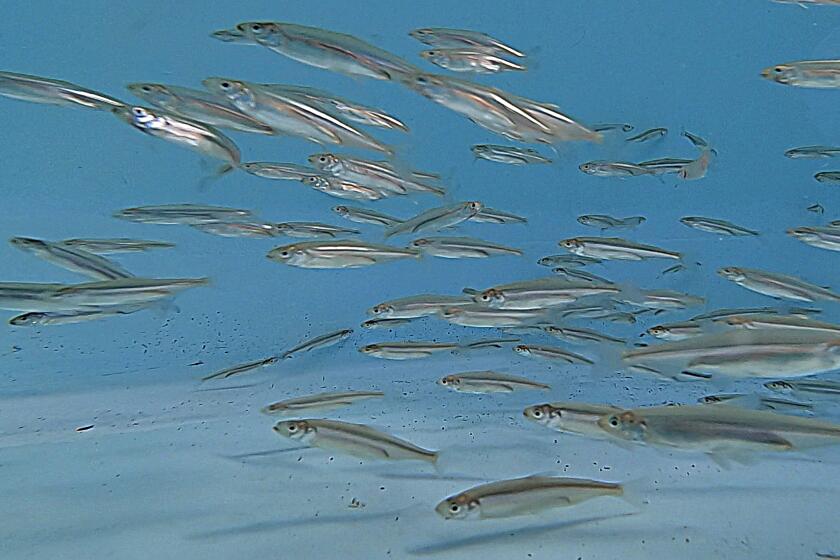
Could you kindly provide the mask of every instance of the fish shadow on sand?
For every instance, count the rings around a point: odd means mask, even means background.
[[[444,541],[439,543],[417,547],[406,551],[413,555],[430,555],[442,553],[450,553],[455,550],[473,547],[485,547],[497,541],[503,541],[508,543],[513,539],[526,539],[550,532],[563,530],[607,520],[637,515],[631,512],[622,514],[590,517],[572,520],[568,520],[535,526],[524,527],[520,529],[505,529],[495,532],[478,534],[459,539]]]
[[[318,524],[346,524],[354,527],[361,523],[370,522],[392,518],[399,515],[402,511],[388,511],[378,513],[341,515],[315,516],[293,519],[286,519],[282,518],[267,520],[249,524],[213,530],[189,535],[187,539],[196,540],[211,539],[240,536],[275,531],[296,527]]]

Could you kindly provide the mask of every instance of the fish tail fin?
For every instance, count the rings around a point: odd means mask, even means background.
[[[646,477],[639,477],[641,478],[632,479],[621,484],[619,493],[616,496],[630,505],[639,510],[644,509],[649,502],[647,498],[652,492],[652,482]]]

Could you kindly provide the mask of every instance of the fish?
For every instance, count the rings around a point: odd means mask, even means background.
[[[240,221],[233,221],[229,222],[216,222],[196,224],[190,226],[200,231],[224,237],[233,237],[237,238],[246,237],[252,238],[269,237],[273,237],[279,234],[276,224],[262,222]]]
[[[173,225],[183,224],[188,225],[225,221],[232,221],[251,216],[251,212],[247,210],[223,207],[193,204],[166,204],[168,205],[147,206],[128,208],[115,213],[114,217],[134,222]]]
[[[754,404],[757,408],[773,410],[808,411],[813,409],[812,404],[783,399],[779,398],[735,393],[736,394],[723,394],[707,395],[699,398],[697,403],[706,404],[734,405],[749,408]]]
[[[225,128],[244,132],[268,135],[272,135],[276,132],[269,126],[241,112],[223,98],[213,96],[204,91],[177,86],[154,83],[132,83],[127,86],[128,90],[144,101],[158,108],[173,114],[219,128]]]
[[[205,286],[209,284],[209,278],[177,278],[169,279],[130,277],[63,286],[55,290],[47,291],[44,295],[46,305],[66,306],[62,309],[78,309],[88,307],[122,306],[146,303],[171,296],[176,292],[195,287]],[[56,307],[44,309],[33,307],[30,311],[54,310]]]
[[[840,325],[805,318],[798,316],[752,314],[754,315],[736,315],[715,319],[714,322],[721,322],[731,327],[750,329],[779,329],[808,331],[835,334],[840,338]]]
[[[587,282],[607,284],[611,284],[611,281],[603,277],[577,269],[562,267],[557,267],[551,270],[555,274],[563,276],[571,281],[582,280]]]
[[[813,302],[817,300],[840,301],[840,296],[828,288],[815,285],[795,276],[741,267],[725,267],[718,270],[718,274],[724,278],[752,291],[773,297],[801,301]]]
[[[522,412],[526,419],[556,431],[599,439],[605,439],[610,436],[597,424],[602,417],[620,412],[622,410],[610,405],[592,404],[577,402],[553,402],[529,406]]]
[[[321,411],[332,410],[349,406],[363,400],[384,397],[384,393],[377,391],[350,391],[346,392],[326,392],[274,402],[262,408],[261,413],[272,415],[286,415],[295,414],[299,411],[306,411],[317,410]]]
[[[621,484],[580,478],[532,475],[525,477],[499,481],[480,485],[444,499],[436,506],[435,511],[445,519],[492,519],[537,514],[546,510],[572,506],[588,500],[604,496],[623,497],[624,489]]]
[[[82,87],[66,81],[12,72],[2,71],[0,75],[0,95],[14,99],[38,103],[69,106],[76,105],[92,109],[103,110],[110,110],[114,108],[121,108],[125,106],[123,102],[100,92]]]
[[[686,266],[682,264],[676,264],[661,271],[660,275],[673,274],[687,270]]]
[[[82,250],[99,255],[106,254],[133,252],[144,252],[148,250],[170,248],[174,247],[175,243],[160,241],[123,238],[73,238],[62,240],[59,243],[64,246]]]
[[[67,324],[72,324],[94,320],[103,319],[119,315],[126,315],[144,309],[143,304],[138,306],[116,307],[111,307],[98,309],[94,308],[75,310],[71,310],[52,312],[29,312],[18,315],[8,320],[9,324],[13,326],[43,326]]]
[[[482,394],[487,393],[509,393],[518,390],[538,389],[547,391],[551,386],[525,378],[491,371],[471,371],[447,375],[437,381],[439,385],[458,392]]]
[[[724,220],[691,216],[693,217],[684,217],[680,219],[681,223],[689,227],[703,231],[721,235],[738,236],[758,236],[759,232],[745,228]]]
[[[761,76],[766,79],[784,85],[807,88],[835,88],[840,87],[840,60],[808,60],[806,61],[798,61],[780,64],[762,69]]]
[[[830,371],[840,366],[840,338],[836,334],[811,331],[794,331],[786,329],[738,329],[731,331],[698,335],[684,340],[671,341],[623,352],[622,362],[628,366],[642,365],[652,367],[663,365],[678,372],[688,371],[709,376],[724,375],[738,378],[761,377],[799,377]]]
[[[592,130],[596,132],[604,132],[616,130],[619,130],[626,133],[631,131],[635,128],[632,124],[624,123],[599,123],[591,126]]]
[[[338,198],[356,200],[379,200],[388,196],[393,196],[393,192],[374,189],[357,183],[330,176],[316,175],[301,178],[302,183],[328,195]]]
[[[421,51],[420,56],[429,62],[444,69],[455,72],[466,72],[480,74],[494,74],[506,71],[525,71],[529,68],[523,64],[506,59],[492,52],[473,48],[439,48]]]
[[[607,343],[624,345],[626,341],[588,329],[576,327],[565,327],[553,325],[543,326],[541,330],[554,337],[567,342],[575,344],[598,343]]]
[[[693,134],[685,130],[684,129],[681,133],[682,136],[686,138],[696,147],[702,150],[710,147],[708,142],[703,138],[695,134]]]
[[[357,103],[314,88],[299,86],[292,86],[284,84],[263,84],[263,86],[282,94],[296,96],[319,105],[325,109],[337,112],[340,116],[350,121],[366,125],[409,132],[408,126],[396,117],[382,110]]]
[[[389,328],[401,326],[411,323],[411,319],[389,318],[383,318],[379,319],[372,319],[364,321],[360,326],[367,329]]]
[[[824,172],[819,172],[814,175],[814,179],[821,183],[837,184],[840,183],[840,171],[828,171]]]
[[[815,145],[788,149],[784,153],[785,156],[792,159],[814,159],[836,157],[840,156],[840,147],[827,146],[821,145]]]
[[[539,154],[536,150],[529,148],[520,148],[507,146],[488,144],[480,144],[472,146],[471,151],[477,158],[500,163],[515,165],[540,164],[551,164],[552,160]]]
[[[840,5],[840,0],[772,0],[777,3],[781,3],[796,4],[804,8],[807,8],[807,5]],[[817,553],[817,557],[828,558],[835,558],[835,555],[829,554],[825,554]]]
[[[557,266],[568,267],[584,267],[593,264],[599,264],[603,262],[603,260],[591,257],[571,254],[563,254],[561,255],[552,255],[544,257],[538,260],[538,265],[553,267]]]
[[[615,294],[620,292],[620,288],[611,284],[598,284],[590,282],[572,282],[559,278],[541,278],[536,280],[519,282],[492,287],[473,296],[475,303],[502,309],[540,309],[559,306],[576,301],[584,297],[593,296]]]
[[[557,359],[572,364],[580,364],[591,365],[595,363],[584,356],[567,351],[560,348],[550,346],[530,345],[519,345],[514,347],[514,351],[518,354],[530,357],[536,357],[550,359]]]
[[[310,155],[307,159],[312,165],[320,171],[334,177],[363,185],[381,191],[403,195],[412,192],[423,192],[442,196],[446,193],[442,188],[428,183],[423,179],[418,178],[417,172],[399,170],[390,163],[338,155],[331,153],[317,153]]]
[[[423,231],[437,231],[451,227],[468,220],[482,209],[483,205],[480,201],[467,201],[430,209],[387,229],[385,233],[386,238],[397,235],[417,233]]]
[[[412,258],[417,259],[421,257],[421,253],[415,250],[370,243],[356,240],[338,239],[339,240],[302,242],[273,248],[266,256],[270,259],[285,264],[302,268],[322,269],[339,268],[353,268],[372,265],[393,260]]]
[[[156,109],[137,106],[122,106],[111,109],[114,115],[134,128],[144,133],[188,148],[210,158],[222,160],[225,164],[219,171],[219,175],[238,167],[241,157],[239,148],[233,141],[214,127]]]
[[[471,48],[489,52],[496,52],[520,58],[525,58],[526,54],[485,33],[470,30],[447,28],[420,28],[409,32],[410,36],[425,44],[438,48]]]
[[[339,205],[332,208],[335,213],[344,218],[357,223],[362,223],[392,227],[402,222],[402,220],[382,213],[364,208],[343,205]]]
[[[654,128],[648,129],[632,137],[626,139],[627,142],[634,142],[641,143],[646,142],[650,140],[664,137],[668,133],[668,129],[661,127]]]
[[[672,158],[666,157],[637,163],[636,165],[650,171],[652,175],[661,175],[671,173],[680,173],[687,165],[692,164],[695,160],[680,158]]]
[[[351,76],[356,76],[384,80],[397,80],[402,77],[418,73],[419,69],[401,58],[351,35],[324,29],[285,22],[253,22],[238,23],[233,30],[217,31],[211,36],[229,43],[233,37],[238,42],[259,45],[304,64]]]
[[[360,348],[359,352],[368,356],[392,360],[404,360],[424,358],[430,357],[435,353],[457,350],[460,346],[456,343],[441,343],[421,341],[413,341],[409,342],[399,342],[370,344]]]
[[[247,162],[240,164],[240,169],[248,173],[259,177],[276,180],[286,180],[301,181],[310,177],[318,177],[322,174],[316,169],[291,163],[261,162]]]
[[[651,258],[666,258],[678,260],[682,258],[681,253],[666,250],[655,246],[640,244],[614,237],[577,237],[560,241],[559,245],[576,255],[608,260],[624,260],[639,261]]]
[[[818,203],[810,206],[806,208],[806,210],[819,214],[823,214],[824,212],[824,207]]]
[[[365,459],[394,460],[415,460],[436,463],[438,458],[438,452],[419,447],[407,441],[365,425],[324,419],[298,419],[277,422],[273,428],[274,432],[284,437],[294,440],[311,447],[317,447],[330,451],[334,451]]]
[[[9,240],[11,245],[67,270],[81,274],[97,280],[112,280],[132,277],[133,275],[114,262],[106,258],[84,250],[38,239],[21,237],[14,237]]]
[[[400,319],[412,319],[436,314],[447,308],[472,304],[472,299],[465,296],[456,296],[423,294],[379,303],[367,310],[367,314],[377,318]]]
[[[66,311],[68,306],[50,302],[49,297],[69,285],[54,283],[34,283],[0,282],[0,309],[5,309],[21,311]]]
[[[654,175],[658,172],[651,168],[645,167],[630,162],[612,161],[596,160],[587,162],[579,165],[579,169],[586,174],[601,177],[632,177],[644,175]]]
[[[297,354],[311,351],[316,349],[329,347],[342,342],[355,332],[351,329],[340,329],[305,340],[288,350],[282,353],[278,358],[282,360],[290,358]]]
[[[507,255],[521,256],[523,254],[521,250],[469,237],[427,237],[411,241],[411,247],[415,248],[426,254],[438,257],[454,259],[455,258],[483,258]]]
[[[776,380],[764,383],[764,387],[770,390],[778,393],[789,394],[810,400],[835,399],[840,398],[840,382],[829,380],[807,379],[796,379],[794,380]]]
[[[602,230],[611,229],[631,229],[640,225],[646,221],[646,217],[638,216],[623,218],[616,218],[606,215],[593,214],[589,215],[581,215],[576,220],[583,225],[594,227]]]
[[[483,206],[479,211],[479,212],[469,218],[470,221],[486,223],[502,224],[515,223],[527,223],[527,218],[511,213]]]
[[[821,248],[833,251],[840,251],[840,228],[826,227],[799,227],[787,230],[788,234],[796,239],[814,247]]]
[[[643,290],[637,294],[633,294],[615,298],[620,302],[648,309],[663,310],[680,310],[695,306],[703,305],[706,302],[704,298],[671,290]]]
[[[270,365],[276,364],[279,359],[276,355],[266,358],[254,361],[236,365],[211,374],[202,378],[202,381],[212,380],[213,379],[224,379]]]
[[[275,89],[259,84],[220,77],[210,77],[201,82],[211,93],[222,96],[241,112],[269,126],[279,134],[301,137],[309,141],[321,144],[334,144],[373,150],[392,155],[393,150],[366,133],[357,129],[345,121],[316,105],[301,99],[297,96],[281,94]]]
[[[695,180],[700,179],[706,176],[710,164],[714,155],[716,155],[716,151],[710,148],[703,148],[698,158],[683,166],[677,173],[682,180]]]
[[[339,235],[349,235],[362,233],[358,230],[316,222],[283,222],[274,224],[275,231],[279,235],[301,238],[309,238],[326,237],[335,238]]]
[[[466,117],[477,125],[511,140],[527,143],[555,144],[568,141],[581,141],[602,142],[602,136],[560,111],[557,106],[511,94],[499,89],[452,77],[430,74],[418,73],[400,82],[405,86],[421,95]]]
[[[721,309],[699,315],[691,318],[691,321],[699,321],[713,319],[717,319],[732,316],[779,314],[781,312],[777,309],[768,307],[752,308]],[[820,310],[814,309],[793,308],[788,311],[793,315],[807,315],[820,312]]]
[[[546,311],[542,309],[500,309],[479,305],[464,305],[443,308],[439,313],[440,317],[450,323],[463,326],[483,328],[510,328],[528,326],[546,319]]]
[[[735,406],[712,406],[700,405],[666,406],[632,409],[604,416],[598,421],[601,427],[616,438],[645,444],[706,453],[721,462],[731,459],[742,462],[749,454],[757,452],[788,452],[810,447],[840,442],[840,425],[812,419],[766,411],[750,410]]]
[[[686,339],[701,335],[704,331],[702,324],[695,321],[686,321],[684,322],[658,325],[648,328],[645,332],[650,335],[663,340],[669,340],[673,341]]]

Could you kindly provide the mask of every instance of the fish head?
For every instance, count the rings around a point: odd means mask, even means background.
[[[781,64],[766,68],[761,72],[761,76],[766,79],[782,84],[786,84],[790,83],[792,79],[796,77],[796,71],[794,67],[785,64]]]
[[[9,320],[9,324],[15,326],[31,326],[38,325],[45,314],[41,312],[27,312],[13,317]]]
[[[471,201],[463,203],[465,208],[469,213],[474,215],[480,212],[484,207],[483,203],[479,201]]]
[[[550,422],[552,418],[562,416],[562,411],[546,403],[530,406],[524,409],[523,414],[528,420],[542,425],[546,425]]]
[[[379,317],[386,317],[391,315],[395,310],[394,306],[389,304],[382,303],[374,306],[368,310],[368,314],[373,315]]]
[[[577,218],[577,221],[583,225],[593,225],[595,222],[592,216],[588,215],[582,215]]]
[[[343,205],[340,205],[333,207],[333,211],[338,214],[342,216],[345,216],[349,214],[349,208]]]
[[[513,347],[513,351],[521,355],[525,355],[526,356],[530,355],[530,348],[526,345],[518,345]]]
[[[435,50],[424,50],[419,53],[420,57],[426,60],[433,61],[438,59],[442,55],[441,51]]]
[[[598,420],[598,425],[612,435],[624,439],[634,441],[644,441],[647,429],[647,423],[642,417],[631,411],[624,411],[604,416]]]
[[[490,149],[488,145],[484,145],[480,144],[479,145],[475,145],[471,147],[471,151],[476,155],[482,154],[491,152],[490,151]],[[427,52],[435,52],[433,51],[424,51]]]
[[[166,121],[165,117],[156,114],[152,109],[139,106],[126,106],[124,107],[116,107],[111,111],[122,120],[141,130],[151,130],[164,128],[166,125]]]
[[[129,91],[136,96],[150,103],[157,105],[163,104],[176,96],[167,89],[165,85],[152,83],[132,83],[125,86]]]
[[[26,250],[27,249],[32,249],[44,247],[46,245],[43,241],[34,238],[18,237],[12,237],[9,241],[10,244],[15,247]]]
[[[249,87],[244,82],[227,78],[217,77],[213,77],[202,80],[202,83],[206,89],[212,93],[223,97],[229,100],[238,106],[254,107],[255,103],[253,93]]]
[[[254,42],[244,34],[235,28],[231,29],[224,29],[215,31],[210,34],[211,37],[217,40],[224,42],[250,43]]]
[[[788,382],[781,380],[777,380],[764,383],[764,387],[775,392],[782,393],[789,393],[793,391],[793,386]]]
[[[439,503],[434,510],[445,519],[468,519],[466,518],[477,516],[479,512],[480,504],[478,500],[470,498],[466,493],[464,493],[447,498]]]
[[[597,173],[600,167],[594,162],[587,162],[579,165],[580,171],[591,175]]]
[[[447,98],[446,78],[442,76],[437,76],[433,74],[419,73],[413,73],[402,77],[401,82],[407,87],[428,98],[435,100]]]
[[[309,186],[318,190],[330,190],[330,181],[326,177],[318,175],[310,175],[301,179],[301,182]]]
[[[669,329],[662,325],[657,325],[647,329],[645,332],[649,335],[661,339],[666,337],[669,333]]]
[[[438,383],[442,386],[447,387],[454,390],[458,389],[460,387],[461,379],[454,375],[449,375],[439,379]]]
[[[340,159],[334,154],[330,153],[317,153],[310,155],[307,159],[307,161],[320,171],[325,171],[330,172],[339,171],[341,167]]]
[[[421,238],[415,240],[411,242],[411,246],[413,247],[417,247],[418,248],[428,246],[430,243],[429,239]]]
[[[267,258],[282,262],[288,262],[294,257],[303,253],[294,243],[293,245],[281,246],[271,250],[267,255]]]
[[[574,253],[582,248],[582,242],[577,238],[569,238],[559,242],[559,245],[569,251]]]
[[[288,223],[275,223],[274,225],[273,223],[273,228],[277,233],[282,234],[288,231],[293,229],[292,225]]]
[[[304,441],[310,437],[316,429],[304,420],[289,420],[277,422],[272,429],[280,435],[295,440]]]
[[[408,35],[424,43],[434,38],[434,31],[430,28],[419,28],[409,32]]]
[[[265,43],[271,41],[280,34],[280,28],[276,23],[270,22],[243,22],[236,25],[235,30],[245,39],[259,43]]]
[[[473,296],[473,301],[480,304],[491,305],[497,305],[503,303],[505,300],[504,293],[500,290],[491,288]]]
[[[380,345],[376,344],[372,344],[359,348],[359,352],[366,355],[374,355],[380,351]]]
[[[799,227],[786,230],[788,234],[795,238],[807,241],[813,241],[819,238],[815,233],[813,229],[808,227]]]
[[[698,398],[698,402],[704,404],[717,404],[722,402],[725,400],[721,396],[717,395],[709,395]]]
[[[737,267],[724,267],[717,271],[719,275],[726,279],[738,282],[744,281],[746,277],[742,270]]]

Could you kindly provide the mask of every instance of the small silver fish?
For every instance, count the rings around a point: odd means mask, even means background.
[[[689,227],[703,231],[721,235],[738,236],[758,236],[759,232],[745,228],[724,220],[691,216],[693,217],[684,217],[680,219],[681,223]]]
[[[344,205],[340,205],[332,208],[333,211],[340,216],[354,222],[378,225],[386,227],[393,227],[402,222],[402,220],[379,212],[363,208],[355,207]]]
[[[368,201],[377,200],[393,195],[393,192],[379,190],[360,184],[334,177],[318,175],[310,175],[301,179],[301,182],[310,187],[331,196],[338,198],[356,200],[364,200]]]
[[[267,258],[285,264],[302,268],[324,269],[335,268],[356,268],[399,259],[412,258],[416,259],[421,257],[421,253],[413,249],[406,249],[354,240],[335,240],[333,241],[320,241],[302,242],[275,248],[268,253]]]
[[[353,329],[343,329],[334,331],[305,340],[292,348],[282,353],[278,359],[287,359],[292,357],[297,354],[311,351],[316,349],[328,347],[339,343],[347,339],[353,333]]]
[[[240,164],[240,169],[248,173],[259,177],[276,180],[285,180],[302,181],[310,177],[316,177],[322,175],[319,171],[313,168],[290,163],[262,162],[248,162]]]
[[[516,165],[539,164],[547,164],[552,163],[552,160],[543,156],[533,149],[529,148],[519,148],[507,146],[487,144],[472,145],[471,152],[478,158],[500,163]]]
[[[814,177],[817,181],[823,183],[836,184],[840,183],[840,171],[828,171],[826,172],[820,172],[815,174]]]
[[[595,363],[584,356],[567,351],[560,348],[550,346],[528,345],[519,345],[512,348],[516,353],[525,356],[552,359],[558,359],[570,364],[582,364],[591,365]]]
[[[718,270],[719,275],[740,285],[746,289],[772,297],[811,302],[818,300],[840,301],[840,296],[828,288],[813,284],[794,276],[741,267],[725,267]]]
[[[444,258],[485,258],[495,256],[509,255],[522,256],[522,250],[492,243],[475,238],[461,237],[427,237],[412,241],[411,246],[427,254]]]
[[[564,327],[552,325],[541,327],[544,332],[561,340],[575,344],[597,343],[626,344],[623,340],[600,333],[589,329],[576,327]]]
[[[586,436],[592,438],[601,439],[608,438],[607,433],[597,424],[601,417],[619,412],[621,409],[608,405],[592,404],[577,402],[553,402],[529,406],[522,412],[526,419],[554,430],[566,433]]]
[[[793,237],[811,246],[825,249],[833,251],[840,251],[840,228],[828,227],[800,227],[787,230],[787,233]]]
[[[435,47],[444,48],[472,48],[488,52],[497,52],[519,58],[525,58],[526,54],[485,33],[470,30],[446,28],[420,28],[409,32],[410,36],[425,44]]]
[[[420,52],[420,56],[436,66],[455,72],[466,72],[480,74],[494,74],[506,71],[526,71],[528,67],[523,64],[508,60],[491,52],[484,50],[469,48],[439,48]]]
[[[472,299],[464,296],[457,296],[426,294],[422,294],[380,303],[369,309],[367,313],[378,318],[403,319],[412,319],[437,314],[445,308],[468,305],[472,303]]]
[[[596,132],[604,132],[616,130],[619,130],[626,133],[631,131],[635,128],[632,124],[622,123],[598,123],[591,126],[592,130]]]
[[[503,211],[483,206],[479,212],[471,217],[470,217],[469,221],[499,224],[518,223],[526,223],[527,219],[518,215]]]
[[[310,446],[332,451],[342,452],[352,456],[367,459],[394,460],[417,460],[435,464],[438,458],[438,453],[417,446],[407,441],[365,425],[322,419],[303,419],[299,420],[280,421],[273,428],[275,433]]]
[[[13,317],[9,320],[9,324],[15,326],[42,326],[68,324],[72,324],[94,320],[103,319],[120,315],[125,315],[133,313],[144,308],[144,306],[140,305],[139,306],[115,307],[96,309],[90,309],[72,310],[53,312],[29,312]]]
[[[464,326],[482,328],[511,328],[528,326],[546,319],[546,311],[542,309],[498,309],[481,305],[465,305],[456,307],[446,307],[440,311],[441,318],[453,324]]]
[[[785,63],[766,68],[761,73],[761,77],[780,84],[808,88],[840,88],[840,60],[809,60]]]
[[[379,319],[371,319],[363,322],[360,326],[366,329],[391,328],[406,325],[410,323],[411,319],[391,318],[383,318]]]
[[[387,229],[385,234],[386,238],[396,235],[430,230],[435,231],[452,227],[473,217],[483,208],[483,203],[476,201],[468,201],[431,209],[421,213],[414,217]]]
[[[693,321],[685,321],[687,322],[658,325],[646,329],[646,333],[657,338],[664,340],[682,340],[703,334],[703,328],[700,323]]]
[[[681,158],[669,158],[665,157],[638,163],[638,166],[651,171],[653,175],[660,175],[672,173],[679,173],[688,165],[695,161],[695,160]]]
[[[840,399],[840,382],[829,380],[807,379],[799,379],[797,380],[781,380],[771,381],[764,384],[766,388],[779,393],[790,394],[810,400],[835,399]]]
[[[655,175],[657,172],[653,169],[641,166],[630,162],[610,161],[597,160],[584,163],[578,167],[583,172],[590,175],[602,177],[632,177],[644,175]]]
[[[632,137],[626,139],[627,142],[634,142],[641,143],[646,142],[650,140],[664,137],[668,132],[668,128],[658,127],[656,128],[648,129]]]
[[[612,282],[606,278],[584,271],[573,268],[557,267],[551,270],[554,273],[565,277],[572,281],[577,280],[582,280],[587,282],[607,284],[611,284]]]
[[[792,159],[812,159],[836,157],[840,156],[840,147],[836,147],[820,145],[816,145],[812,146],[807,146],[789,149],[784,152],[785,156]]]
[[[474,371],[447,375],[439,380],[437,384],[458,392],[483,394],[488,393],[508,393],[523,389],[540,389],[545,390],[550,389],[549,385],[536,382],[526,378],[490,371]]]
[[[189,225],[225,221],[232,221],[251,216],[251,212],[247,210],[214,206],[191,204],[169,204],[164,205],[136,207],[125,209],[115,213],[114,217],[134,222],[145,223],[174,225],[181,224]]]
[[[19,100],[56,105],[77,105],[92,109],[105,110],[124,107],[124,103],[119,100],[96,91],[85,88],[69,82],[48,78],[10,72],[0,72],[0,95]]]
[[[666,258],[679,260],[683,257],[680,253],[666,250],[654,246],[639,244],[618,238],[604,237],[577,237],[560,241],[559,244],[573,254],[607,260],[627,260],[638,261],[651,258]]]
[[[219,175],[239,166],[240,161],[240,150],[232,140],[213,127],[172,114],[166,113],[158,109],[154,109],[137,106],[123,106],[111,109],[114,115],[134,128],[144,133],[191,149],[203,155],[226,162],[226,165],[219,169]]]
[[[274,356],[241,364],[224,369],[204,377],[201,379],[204,381],[215,379],[225,379],[232,376],[237,375],[263,367],[274,364],[278,361],[278,357]]]
[[[377,391],[349,391],[347,392],[327,392],[284,400],[273,403],[262,408],[261,412],[271,415],[287,415],[305,411],[319,410],[321,411],[332,410],[349,406],[363,400],[384,397],[384,393]]]
[[[84,250],[96,254],[105,254],[135,252],[142,252],[153,249],[173,248],[174,244],[169,242],[137,239],[121,238],[105,238],[101,239],[97,238],[75,238],[59,241],[62,245]]]
[[[216,222],[197,224],[192,224],[191,227],[200,231],[224,237],[230,237],[237,238],[246,237],[250,238],[273,237],[278,234],[275,224],[259,222],[230,221],[232,222]]]
[[[133,275],[114,262],[106,258],[82,249],[32,238],[14,237],[10,239],[11,245],[67,270],[81,274],[97,280],[112,280],[132,277]]]
[[[274,224],[275,231],[279,235],[301,238],[311,238],[326,237],[335,238],[339,235],[361,234],[358,230],[316,222],[283,222]]]
[[[600,259],[576,255],[563,254],[561,255],[552,255],[541,258],[537,262],[539,265],[553,267],[557,266],[566,267],[584,267],[593,264],[598,264],[604,262]]]
[[[581,215],[576,220],[583,225],[594,227],[602,230],[611,229],[631,229],[640,225],[646,221],[646,217],[638,216],[623,218],[615,218],[608,215],[593,214],[591,215]]]

